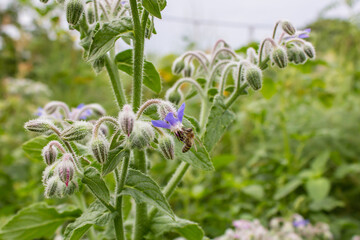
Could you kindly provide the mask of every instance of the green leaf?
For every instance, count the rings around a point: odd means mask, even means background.
[[[114,170],[118,165],[124,157],[128,157],[130,153],[128,150],[123,148],[124,147],[119,146],[119,147],[110,150],[108,155],[108,159],[102,166],[102,176],[104,176],[108,174]]]
[[[106,226],[110,221],[113,217],[113,215],[109,212],[107,210],[99,201],[94,201],[89,207],[83,214],[72,223],[71,223],[66,227],[64,235],[65,239],[66,240],[76,240],[81,239],[82,236],[87,232],[90,227],[94,225],[101,226]]]
[[[103,200],[104,202],[109,203],[110,199],[110,194],[108,189],[98,170],[92,167],[90,167],[85,170],[84,175],[82,182],[88,186],[94,195]]]
[[[312,179],[307,182],[305,186],[308,194],[313,200],[318,201],[323,199],[327,197],[330,191],[330,187],[331,185],[329,180],[325,178],[320,178],[316,179]]]
[[[152,15],[160,19],[161,19],[160,7],[158,1],[159,0],[143,0],[142,3],[143,7]]]
[[[215,96],[215,95],[219,93],[217,92],[219,92],[217,88],[213,87],[215,88],[211,88],[207,90],[209,91],[206,93],[210,96]]]
[[[166,198],[161,191],[160,187],[157,184],[153,179],[137,170],[129,169],[124,189],[121,194],[130,195],[134,198],[136,202],[141,203],[146,203],[150,204],[172,217],[174,217],[174,214]]]
[[[198,144],[196,146],[197,150],[193,145],[191,148],[188,152],[184,153],[183,154],[182,149],[184,145],[182,142],[176,141],[175,142],[175,158],[188,163],[194,167],[197,168],[207,171],[213,171],[214,167],[212,163],[208,153],[206,149],[203,145],[201,142],[201,144],[197,143],[197,140],[195,140],[194,144]]]
[[[302,184],[302,181],[299,179],[294,179],[284,185],[283,187],[277,189],[276,194],[275,192],[274,199],[277,200],[278,200],[286,196],[292,192]]]
[[[326,211],[330,211],[338,207],[343,207],[345,206],[344,202],[334,199],[336,198],[331,197],[327,197],[325,198],[320,200],[316,200],[312,202],[309,206],[309,208],[313,211],[320,211],[324,210]]]
[[[197,119],[191,116],[185,114],[184,117],[183,122],[184,120],[184,119],[189,121],[196,132],[200,132],[200,125],[197,120]]]
[[[4,225],[0,231],[0,239],[13,240],[29,240],[43,238],[51,238],[55,232],[57,228],[67,221],[73,220],[81,214],[80,210],[72,208],[71,210],[67,204],[65,209],[61,210],[57,208],[49,206],[46,203],[42,202],[40,203],[36,203],[27,207],[22,209],[15,215]]]
[[[197,223],[187,220],[176,217],[175,220],[174,220],[169,217],[165,215],[158,215],[154,217],[154,218],[151,225],[151,231],[154,235],[158,237],[167,232],[177,231],[178,233],[188,240],[202,240],[204,236],[204,233],[200,226]]]
[[[311,167],[314,171],[315,170],[323,172],[325,170],[328,159],[329,161],[330,156],[330,152],[329,151],[325,151],[323,152],[317,156],[315,160],[311,163]]]
[[[104,23],[100,29],[96,32],[93,38],[89,49],[88,60],[91,62],[102,56],[108,52],[114,45],[117,39],[124,35],[131,33],[133,31],[133,27],[132,22],[130,17],[122,17],[122,18],[114,20],[110,22]]]
[[[22,145],[22,148],[27,156],[32,160],[38,161],[42,161],[42,150],[50,141],[54,140],[58,140],[57,136],[54,133],[53,135],[47,136],[39,136],[29,140]]]
[[[145,86],[156,93],[160,93],[161,89],[161,83],[160,76],[154,65],[150,62],[148,61],[144,61],[144,70],[143,82]],[[132,51],[133,50],[129,49],[124,51],[117,54],[115,58],[115,61],[117,65],[118,69],[126,73],[131,76],[133,76],[133,62]]]
[[[256,185],[250,185],[243,188],[242,189],[242,190],[245,194],[250,196],[258,200],[261,200],[264,196],[264,190],[262,186],[260,185]]]
[[[235,117],[234,113],[233,113],[228,110],[226,110],[223,100],[223,98],[219,96],[215,96],[213,105],[211,108],[209,115],[208,121],[206,125],[206,130],[205,134],[203,138],[203,142],[205,143],[205,146],[208,151],[211,151],[215,145],[221,138],[230,124],[234,121]]]

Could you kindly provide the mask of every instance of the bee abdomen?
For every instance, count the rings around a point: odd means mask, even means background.
[[[182,152],[185,153],[190,150],[191,146],[192,145],[186,144],[185,144],[182,149]]]

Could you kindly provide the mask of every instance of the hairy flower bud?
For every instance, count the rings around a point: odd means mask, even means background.
[[[248,67],[245,71],[245,76],[246,80],[252,89],[256,91],[262,88],[262,73],[260,69],[256,66],[254,65],[250,67]]]
[[[28,130],[29,131],[31,131],[39,133],[44,133],[48,131],[53,127],[53,123],[51,121],[44,119],[40,119],[42,118],[38,119],[31,120],[25,123],[24,128]]]
[[[87,13],[86,15],[87,21],[89,24],[93,24],[95,21],[95,15],[94,8],[90,6],[91,7],[87,7],[86,13]]]
[[[103,57],[98,58],[94,61],[92,65],[93,67],[93,68],[97,74],[101,72],[105,65],[105,56],[101,56]]]
[[[65,10],[66,8],[66,16],[67,22],[71,25],[76,25],[84,11],[84,9],[83,2],[80,0],[68,0],[66,3]]]
[[[71,154],[67,153],[65,154],[64,154],[61,160],[57,166],[56,168],[56,172],[61,180],[67,187],[69,183],[73,178],[74,174],[74,165],[72,161],[72,157]]]
[[[189,64],[186,64],[184,69],[183,72],[184,77],[191,77],[194,72],[195,68],[193,64],[191,63],[187,63]]]
[[[59,180],[60,179],[56,176],[53,176],[49,178],[45,188],[45,192],[44,194],[46,198],[50,198],[58,195],[58,193],[61,183]]]
[[[62,191],[62,195],[65,196],[69,196],[73,194],[78,188],[78,186],[75,181],[70,181],[68,185],[69,186],[64,187]]]
[[[177,111],[176,110],[172,103],[167,101],[162,101],[161,104],[158,105],[158,107],[157,111],[160,119],[165,119],[166,115],[170,112],[174,113],[175,115]]]
[[[247,57],[248,61],[252,62],[251,63],[256,65],[258,62],[258,57],[254,48],[251,47],[247,49]]]
[[[185,66],[184,60],[180,57],[174,61],[172,67],[172,72],[177,75],[178,74],[179,74],[184,70]]]
[[[50,166],[52,164],[56,161],[57,155],[58,154],[57,150],[54,146],[50,146],[49,144],[43,148],[42,152],[42,156],[44,160],[45,163]]]
[[[174,141],[172,137],[166,134],[166,135],[160,137],[159,140],[159,148],[161,151],[163,155],[166,159],[174,159],[174,151],[175,145]]]
[[[305,53],[302,48],[301,48],[296,45],[294,45],[289,48],[288,47],[287,53],[288,51],[290,61],[294,62],[296,64],[300,64],[305,63],[307,58]]]
[[[135,113],[133,111],[131,106],[127,104],[125,104],[121,112],[119,113],[119,117],[118,117],[121,128],[124,133],[129,137],[133,130],[136,117]]]
[[[277,67],[281,68],[285,68],[287,66],[288,62],[287,54],[285,49],[284,48],[279,46],[280,47],[276,47],[278,48],[273,49],[271,56],[271,60]]]
[[[173,90],[171,87],[167,92],[165,98],[169,101],[176,105],[178,105],[182,98],[181,91],[180,93],[179,89],[177,90]]]
[[[93,126],[92,125],[91,123],[84,121],[77,121],[69,127],[62,132],[61,133],[61,138],[66,141],[72,141],[81,140],[87,136],[91,131]]]
[[[154,131],[152,127],[149,123],[141,121],[136,121],[134,127],[133,131],[129,138],[130,142],[130,146],[132,149],[136,148],[141,149],[149,145],[153,140],[155,136],[155,135]]]
[[[50,166],[47,166],[43,172],[42,179],[43,184],[46,185],[49,179],[53,176],[54,176],[54,170],[56,166],[56,163]]]
[[[282,25],[281,23],[283,31],[290,35],[294,35],[296,32],[296,30],[292,23],[289,23],[291,22],[284,20],[286,21],[282,21]]]
[[[308,42],[306,42],[303,47],[303,50],[307,57],[309,57],[311,59],[315,59],[316,53],[314,48],[312,44]]]
[[[91,149],[94,156],[97,161],[101,164],[105,163],[108,157],[109,148],[109,144],[106,138],[100,137],[92,139],[91,144]]]

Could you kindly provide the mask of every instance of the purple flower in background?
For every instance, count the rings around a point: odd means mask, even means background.
[[[77,120],[74,118],[76,118],[78,114],[85,106],[85,105],[86,104],[82,103],[78,105],[75,109],[73,108],[70,114],[70,119]],[[86,110],[82,112],[80,116],[78,117],[80,120],[84,120],[92,114],[92,110],[90,109],[86,109]]]
[[[43,108],[39,107],[38,108],[36,113],[35,111],[35,115],[39,116],[40,117],[46,115],[46,114]]]
[[[296,35],[284,37],[284,40],[288,40],[296,38],[302,38],[300,39],[308,38],[311,31],[311,29],[309,28],[306,29],[301,31],[298,31],[294,34]]]
[[[179,129],[181,128],[182,124],[183,117],[184,115],[185,103],[183,103],[180,107],[177,112],[177,117],[176,115],[175,117],[173,112],[169,112],[166,116],[164,120],[152,120],[152,123],[154,127],[157,127],[169,129],[174,132]]]
[[[252,225],[250,221],[244,220],[237,220],[233,221],[233,226],[238,229],[250,229]]]
[[[299,227],[303,227],[309,224],[310,222],[309,220],[305,219],[300,219],[302,220],[293,221],[293,226],[297,228]]]

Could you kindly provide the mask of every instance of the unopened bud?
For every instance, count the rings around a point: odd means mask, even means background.
[[[47,184],[49,179],[53,176],[54,176],[54,169],[56,166],[56,164],[49,166],[47,166],[43,172],[42,179],[43,184],[45,185]]]
[[[283,31],[290,35],[294,35],[296,32],[296,30],[294,26],[288,21],[282,21],[282,27]]]
[[[281,68],[285,68],[287,66],[288,62],[287,54],[285,49],[284,48],[279,46],[280,47],[275,48],[272,53],[271,55],[271,59],[274,64],[278,67]]]
[[[178,90],[180,89],[174,90],[171,88],[167,91],[165,98],[172,103],[176,105],[178,105],[182,98],[181,92]]]
[[[76,25],[84,11],[84,9],[83,2],[80,0],[68,0],[65,7],[66,9],[66,14],[67,22],[71,25]]]
[[[158,106],[157,113],[158,111],[159,118],[163,120],[167,115],[167,114],[171,112],[175,114],[176,114],[177,111],[176,110],[172,103],[167,101],[162,101]]]
[[[52,101],[48,103],[44,106],[44,110],[47,114],[51,114],[55,113],[55,111],[59,108],[57,107],[62,107],[68,109],[68,107],[64,102],[58,101]]]
[[[305,62],[307,58],[305,53],[302,48],[301,48],[296,45],[291,46],[293,47],[288,48],[288,50],[287,51],[290,57],[288,58],[292,59],[290,60],[296,64],[301,64]]]
[[[184,60],[180,57],[174,61],[172,67],[172,72],[177,75],[181,73],[182,71],[183,69],[184,71],[185,65]]]
[[[94,8],[92,7],[88,7],[87,10],[87,15],[86,13],[88,23],[91,24],[93,24],[95,21],[95,15]]]
[[[141,121],[136,121],[134,127],[132,134],[130,136],[130,146],[132,149],[136,148],[141,149],[149,145],[153,140],[155,136],[155,135],[154,131],[152,127],[149,123]]]
[[[61,160],[57,166],[56,169],[56,171],[61,181],[67,186],[68,186],[69,182],[73,179],[74,173],[74,165],[72,161],[73,158],[72,158],[71,154],[67,153],[65,154],[64,154]]]
[[[25,123],[24,128],[28,130],[29,131],[40,133],[44,133],[48,131],[53,127],[53,123],[51,121],[44,119],[40,119],[42,118],[38,119],[31,120]]]
[[[66,141],[72,141],[81,140],[84,138],[91,132],[92,128],[92,124],[88,122],[84,121],[78,121],[76,122],[66,129],[61,133],[61,138]]]
[[[105,65],[105,56],[101,56],[103,57],[98,58],[94,61],[92,67],[93,65],[93,68],[97,74],[101,72]]]
[[[102,137],[100,137],[92,139],[91,145],[91,149],[93,154],[95,158],[100,164],[104,164],[106,161],[108,157],[109,148],[109,144],[106,139]]]
[[[44,194],[46,198],[50,198],[56,196],[57,196],[61,183],[59,180],[60,179],[56,176],[52,176],[52,177],[48,179],[45,190],[45,194]]]
[[[311,59],[315,59],[316,53],[314,48],[312,44],[308,42],[306,42],[303,47],[303,50],[307,57],[309,57]]]
[[[41,0],[39,1],[46,4],[48,1],[49,0]]]
[[[159,140],[159,148],[161,151],[163,155],[166,159],[170,159],[170,160],[174,159],[174,150],[175,146],[174,141],[172,137],[168,135],[163,135],[165,136],[161,136]]]
[[[49,144],[43,148],[42,152],[42,156],[44,160],[45,163],[49,166],[55,162],[58,154],[57,150],[54,146],[50,146]]]
[[[253,64],[257,65],[258,61],[258,57],[254,48],[251,47],[247,49],[247,60],[248,60]]]
[[[195,67],[194,66],[192,63],[188,63],[190,64],[186,64],[184,69],[183,72],[184,77],[191,77],[194,72]]]
[[[127,104],[125,104],[121,112],[119,114],[119,121],[122,131],[129,137],[133,130],[136,117],[135,113],[133,111],[131,106]]]
[[[69,186],[64,187],[62,193],[63,196],[69,196],[73,194],[78,188],[78,186],[74,181],[70,181],[68,185]]]
[[[252,89],[256,91],[262,88],[262,73],[260,69],[254,65],[250,67],[245,70],[245,76],[246,80]]]

